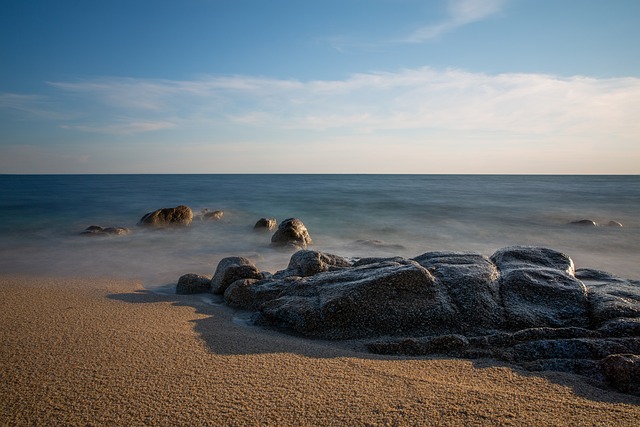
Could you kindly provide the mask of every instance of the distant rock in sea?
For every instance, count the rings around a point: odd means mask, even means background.
[[[259,231],[270,231],[276,228],[277,224],[277,222],[275,218],[262,218],[258,220],[254,226],[254,230]]]
[[[148,226],[162,227],[169,226],[186,226],[190,225],[193,219],[193,211],[187,206],[181,205],[173,208],[164,208],[153,211],[146,214],[141,218],[139,222],[141,225]]]
[[[224,212],[219,210],[211,211],[205,210],[205,212],[203,212],[202,219],[205,220],[213,220],[218,221],[222,219],[224,215]]]
[[[491,357],[515,363],[531,370],[552,370],[572,372],[610,383],[623,392],[640,393],[634,385],[640,382],[637,356],[640,352],[640,281],[624,279],[605,272],[589,269],[575,269],[573,261],[565,254],[547,248],[514,246],[498,250],[489,258],[477,253],[429,252],[412,259],[398,257],[351,260],[317,251],[303,250],[294,253],[286,269],[272,274],[261,272],[247,258],[231,257],[221,261],[212,280],[211,291],[222,295],[229,306],[255,311],[254,322],[259,325],[289,329],[305,336],[339,340],[355,339],[364,340],[366,349],[375,353],[417,355],[441,354],[458,357]]]
[[[597,227],[598,225],[595,221],[588,219],[582,219],[584,220],[579,220],[570,222],[569,224],[572,225],[587,227]]]
[[[82,235],[95,236],[114,236],[112,235],[121,236],[126,235],[130,233],[130,229],[123,227],[106,227],[106,228],[96,225],[91,225],[81,232]]]

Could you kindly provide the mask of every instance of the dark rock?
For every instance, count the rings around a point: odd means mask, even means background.
[[[271,245],[277,247],[290,247],[298,249],[304,249],[313,242],[305,226],[301,220],[296,218],[289,218],[281,222],[271,239]]]
[[[224,212],[219,210],[215,210],[217,211],[207,211],[203,213],[202,219],[205,220],[213,220],[217,221],[222,219],[224,215]]]
[[[240,279],[242,280],[237,280],[228,286],[224,293],[225,302],[230,306],[236,308],[240,308],[250,310],[257,310],[259,307],[259,301],[254,294],[251,289],[258,280],[256,279]]]
[[[162,208],[146,214],[141,218],[139,223],[142,225],[159,227],[176,225],[179,226],[186,226],[190,225],[193,219],[193,212],[189,207],[182,205],[172,208]]]
[[[430,271],[444,287],[451,299],[458,313],[456,321],[461,331],[478,328],[496,328],[502,324],[503,310],[500,300],[498,281],[500,276],[497,268],[487,257],[478,254],[447,252],[428,252],[413,259]]]
[[[261,231],[270,231],[276,228],[277,224],[277,223],[275,218],[262,218],[258,220],[254,226],[254,230]]]
[[[588,227],[597,227],[598,225],[595,221],[587,219],[582,219],[584,220],[579,220],[570,222],[569,224],[572,225]]]
[[[351,267],[351,263],[346,259],[335,255],[309,250],[300,250],[293,254],[286,270],[282,272],[276,273],[276,277],[295,276],[305,277],[314,275],[322,272],[339,270],[344,268]]]
[[[360,259],[354,262],[338,256],[310,250],[301,250],[292,255],[287,268],[272,275],[258,272],[249,259],[237,257],[227,258],[221,261],[211,282],[213,292],[222,293],[229,306],[255,311],[254,320],[259,325],[284,328],[311,337],[330,339],[371,339],[363,344],[373,353],[415,355],[444,354],[457,357],[491,357],[511,362],[535,371],[555,370],[587,375],[598,381],[604,381],[606,368],[613,371],[605,375],[618,385],[615,371],[636,370],[637,362],[624,362],[620,368],[611,368],[615,359],[600,363],[617,354],[640,355],[640,281],[625,279],[598,270],[582,269],[575,271],[573,261],[567,255],[545,248],[514,246],[498,250],[490,259],[477,253],[429,252],[412,259],[397,257]],[[618,389],[631,390],[630,386],[622,384]]]
[[[263,303],[260,310],[259,323],[290,328],[305,335],[336,339],[341,339],[391,334],[399,335],[417,332],[434,334],[449,330],[453,323],[455,312],[446,294],[436,286],[435,278],[425,269],[415,262],[403,263],[386,262],[320,273],[313,276],[296,279],[280,293],[277,298]],[[261,287],[259,282],[255,287]]]
[[[608,222],[607,226],[617,228],[621,228],[623,227],[622,223],[621,223],[617,221],[613,221],[613,220]]]
[[[210,291],[210,285],[211,279],[208,277],[190,273],[184,275],[179,278],[176,289],[176,294],[191,294],[204,293]]]
[[[228,257],[221,260],[218,265],[211,281],[211,293],[223,295],[227,289],[233,282],[244,279],[253,279],[260,280],[264,278],[262,274],[252,262],[246,258],[242,257]]]
[[[505,329],[521,329],[548,326],[553,327],[582,326],[589,323],[589,312],[587,290],[584,284],[574,277],[574,265],[572,260],[564,254],[546,248],[508,247],[498,251],[490,258],[498,267],[501,275],[499,283],[502,302],[505,312]]]
[[[592,325],[596,327],[612,319],[619,318],[640,318],[640,281],[625,279],[616,276],[606,272],[592,269],[580,269],[576,271],[576,277],[580,278],[587,288],[589,293],[590,313]]]
[[[91,225],[84,230],[81,234],[91,236],[103,236],[116,235],[120,236],[130,234],[130,229],[123,227],[108,227],[104,228],[100,226],[95,225]]]
[[[603,372],[612,385],[622,392],[640,395],[640,355],[634,354],[612,354],[602,360],[601,365]]]

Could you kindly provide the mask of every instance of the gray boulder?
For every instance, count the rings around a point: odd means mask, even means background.
[[[187,206],[182,205],[172,208],[164,208],[153,211],[146,214],[140,219],[139,224],[146,226],[164,227],[167,226],[186,226],[190,225],[193,219],[193,211]]]
[[[499,287],[504,313],[504,328],[509,329],[521,329],[546,326],[554,327],[581,326],[588,324],[589,307],[587,289],[581,281],[575,278],[573,261],[566,255],[550,249],[515,246],[501,249],[490,258],[500,271]]]
[[[276,273],[276,277],[295,276],[305,277],[312,276],[319,273],[329,271],[334,271],[345,268],[351,267],[351,262],[344,258],[335,255],[309,250],[300,250],[293,254],[286,270],[281,272]]]
[[[275,247],[288,247],[296,249],[304,249],[313,242],[305,226],[301,220],[297,218],[289,218],[281,222],[271,239],[271,245]]]
[[[636,354],[615,354],[610,355],[603,359],[601,363],[602,369],[608,379],[618,390],[640,396],[640,355]]]
[[[210,288],[212,293],[222,295],[233,282],[245,279],[251,279],[262,280],[264,276],[251,261],[243,257],[229,257],[221,259],[211,280],[211,284]]]
[[[176,289],[176,294],[191,294],[204,293],[209,291],[211,284],[210,285],[211,279],[208,277],[199,275],[197,274],[189,273],[180,277],[177,284]]]

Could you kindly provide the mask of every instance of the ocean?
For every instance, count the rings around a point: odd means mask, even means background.
[[[607,271],[623,277],[640,280],[640,176],[451,175],[280,175],[0,175],[0,273],[93,277],[133,278],[149,288],[171,285],[184,273],[212,275],[219,260],[227,256],[244,256],[252,259],[261,270],[274,271],[285,268],[292,252],[270,248],[271,233],[254,232],[253,225],[262,217],[276,218],[278,222],[291,217],[301,218],[313,239],[312,249],[348,257],[393,256],[413,257],[429,251],[477,252],[489,256],[498,249],[510,245],[536,245],[562,251],[573,259],[577,268],[588,267]],[[224,211],[221,221],[196,220],[187,228],[151,229],[136,225],[146,212],[179,205],[189,205],[196,215],[206,209]],[[90,225],[129,227],[133,231],[127,236],[90,237],[79,234]],[[586,227],[568,224],[581,219],[591,219],[602,226]],[[606,226],[611,221],[620,222],[623,228]]]

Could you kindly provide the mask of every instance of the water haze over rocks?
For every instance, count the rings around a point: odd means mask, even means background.
[[[500,248],[512,245],[544,246],[569,254],[579,268],[594,268],[632,279],[640,279],[640,219],[640,176],[357,175],[1,175],[0,186],[0,271],[7,273],[24,272],[31,273],[128,277],[140,279],[148,288],[172,283],[186,271],[211,277],[219,261],[228,256],[243,256],[252,260],[260,270],[274,272],[286,267],[292,252],[271,247],[271,233],[255,233],[252,229],[259,218],[276,218],[278,223],[293,216],[302,220],[314,242],[309,248],[346,257],[399,256],[410,258],[429,251],[452,251],[475,252],[489,256]],[[186,205],[192,209],[195,217],[188,227],[155,229],[136,225],[142,216],[157,209]],[[89,226],[130,228],[130,234],[88,238],[79,234]],[[200,220],[205,210],[225,212],[217,222]],[[596,222],[598,227],[575,227],[569,223],[586,219]],[[608,227],[609,221],[619,222],[624,227]]]

